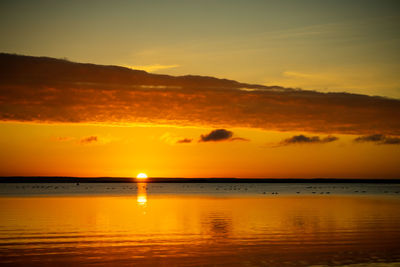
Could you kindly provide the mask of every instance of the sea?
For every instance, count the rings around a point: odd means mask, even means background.
[[[400,184],[326,183],[144,183],[0,183],[0,266],[7,266],[317,266],[400,266]]]

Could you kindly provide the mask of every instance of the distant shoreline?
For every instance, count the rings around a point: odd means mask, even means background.
[[[344,178],[266,178],[174,178],[154,177],[148,178],[145,180],[139,180],[135,178],[123,177],[68,177],[52,176],[54,177],[47,176],[43,177],[43,176],[13,176],[9,177],[0,177],[0,184],[3,183],[135,183],[139,182],[152,183],[379,183],[400,184],[400,179],[366,179]]]

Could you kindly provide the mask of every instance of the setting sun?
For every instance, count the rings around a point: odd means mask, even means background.
[[[143,173],[139,173],[136,177],[138,179],[147,179],[148,178],[147,174]]]

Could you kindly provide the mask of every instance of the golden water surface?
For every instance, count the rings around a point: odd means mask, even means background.
[[[20,265],[67,264],[73,266],[79,264],[116,265],[161,265],[172,266],[176,265],[277,266],[341,265],[357,263],[374,263],[381,262],[394,263],[400,261],[400,198],[374,195],[282,195],[228,194],[222,195],[200,194],[148,194],[145,184],[139,184],[135,194],[117,195],[5,196],[0,198],[0,264]]]

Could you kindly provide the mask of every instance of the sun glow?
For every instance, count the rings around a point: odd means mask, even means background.
[[[147,174],[143,173],[139,173],[136,177],[138,179],[147,179],[148,178]]]

